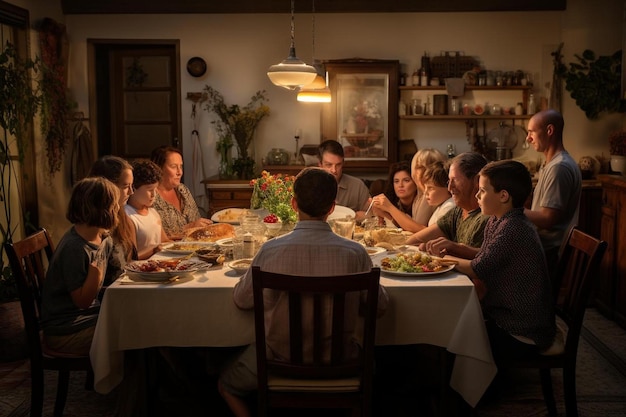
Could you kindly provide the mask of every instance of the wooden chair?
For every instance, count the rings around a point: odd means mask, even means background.
[[[44,382],[44,370],[58,370],[57,392],[54,410],[54,416],[62,416],[67,396],[70,371],[88,371],[88,376],[86,386],[89,390],[93,385],[93,376],[89,357],[68,355],[52,351],[46,347],[42,340],[40,323],[41,301],[42,288],[45,278],[45,269],[43,256],[44,252],[48,262],[53,258],[54,246],[46,229],[42,229],[18,242],[5,244],[5,249],[17,284],[27,336],[31,369],[31,404],[30,417],[41,416],[43,408]]]
[[[366,273],[324,277],[304,277],[276,274],[263,271],[258,267],[253,267],[253,281],[258,381],[258,404],[260,416],[266,416],[268,407],[291,408],[351,408],[353,416],[368,416],[371,411],[375,334],[380,268],[375,268]],[[289,298],[288,316],[290,361],[286,362],[268,359],[266,349],[263,291],[267,289],[286,292]],[[352,314],[362,319],[363,333],[358,357],[350,359],[343,357],[346,352],[344,328],[344,316]],[[312,359],[305,358],[304,339],[312,340]],[[360,296],[357,292],[365,293],[366,302],[362,305],[354,300]],[[324,330],[332,326],[330,340]],[[303,328],[312,329],[308,335],[303,332]],[[349,311],[350,307],[361,311]],[[325,316],[332,310],[331,317]]]
[[[543,394],[550,415],[556,415],[556,405],[553,392],[550,368],[563,368],[563,382],[566,413],[568,417],[578,417],[576,393],[576,363],[579,338],[586,307],[593,285],[593,278],[598,276],[601,259],[607,247],[607,243],[592,237],[575,228],[571,230],[558,265],[556,278],[553,282],[555,294],[559,294],[556,304],[556,315],[567,327],[566,334],[563,339],[563,345],[561,349],[557,348],[555,354],[542,354],[532,358],[519,360],[512,360],[498,365],[507,368],[539,368]],[[558,292],[561,287],[564,291]]]

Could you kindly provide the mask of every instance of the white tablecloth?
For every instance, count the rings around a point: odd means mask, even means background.
[[[161,346],[212,346],[217,347],[246,345],[254,341],[253,311],[240,311],[232,301],[232,288],[239,278],[230,268],[215,269],[169,284],[122,285],[119,281],[110,286],[105,293],[91,349],[91,358],[95,379],[95,391],[106,394],[120,383],[123,377],[124,350]],[[475,406],[497,372],[492,357],[479,303],[472,283],[467,277],[452,271],[431,279],[416,279],[398,278],[382,275],[381,282],[388,290],[391,302],[388,311],[378,321],[376,341],[377,345],[397,345],[426,343],[443,347],[456,355],[450,384],[471,406]]]

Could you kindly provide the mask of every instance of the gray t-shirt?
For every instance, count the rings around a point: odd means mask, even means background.
[[[100,306],[99,302],[96,298],[88,309],[79,309],[72,300],[70,293],[82,286],[87,276],[89,265],[94,262],[106,273],[108,259],[112,251],[113,245],[111,237],[104,238],[99,246],[87,241],[77,234],[73,226],[64,235],[58,245],[48,268],[42,294],[42,328],[47,335],[61,335],[70,334],[95,325]]]
[[[363,181],[358,178],[345,174],[343,174],[338,184],[338,188],[336,200],[336,204],[350,208],[355,211],[363,211],[367,210],[369,196],[369,190]]]
[[[537,229],[545,251],[560,247],[561,243],[570,227],[577,223],[579,206],[582,184],[582,177],[579,168],[576,163],[566,151],[562,151],[540,169],[538,181],[534,191],[531,209],[537,211],[544,207],[561,210],[564,214],[560,222],[550,229]]]

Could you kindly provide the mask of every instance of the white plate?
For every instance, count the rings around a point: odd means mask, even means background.
[[[226,238],[218,240],[215,243],[219,246],[228,246],[232,247],[233,243],[232,238]]]
[[[170,253],[177,254],[189,254],[197,250],[211,247],[215,245],[214,243],[210,242],[191,241],[187,242],[174,242],[166,244],[162,246],[162,250]],[[181,246],[185,246],[188,248],[181,248]]]
[[[401,277],[425,277],[432,278],[433,276],[442,274],[450,271],[454,269],[454,265],[447,265],[442,270],[431,272],[401,272],[389,270],[381,269],[381,273]]]
[[[370,256],[374,256],[384,252],[386,251],[386,249],[381,247],[365,247],[366,250]]]
[[[224,209],[214,213],[211,217],[211,221],[219,223],[227,223],[235,225],[239,225],[239,218],[245,209],[239,208],[227,208],[229,209]]]
[[[335,205],[334,211],[329,215],[327,220],[329,220],[337,218],[343,218],[347,216],[350,216],[355,217],[355,211],[347,207],[338,205]]]
[[[139,277],[145,280],[154,281],[166,281],[175,276],[183,277],[188,276],[196,272],[209,268],[212,264],[201,261],[193,260],[185,260],[180,262],[173,268],[165,267],[166,271],[158,271],[152,272],[143,270],[146,264],[163,263],[172,260],[164,259],[158,260],[151,260],[135,261],[127,264],[124,269],[126,274],[131,277]]]
[[[236,272],[240,274],[244,274],[250,267],[252,262],[252,258],[247,258],[245,259],[241,259],[229,262],[227,266],[232,269]]]

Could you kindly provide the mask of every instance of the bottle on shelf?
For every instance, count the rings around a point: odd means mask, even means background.
[[[455,147],[453,144],[448,144],[447,147],[447,157],[450,159],[454,158],[456,156]]]
[[[523,107],[521,102],[518,102],[515,108],[515,115],[523,115]]]
[[[529,94],[528,106],[527,113],[528,115],[532,115],[535,114],[536,110],[536,106],[535,101],[534,94],[530,93],[532,94]]]
[[[430,70],[430,57],[429,57],[427,52],[424,52],[424,54],[421,59],[420,78],[420,85],[423,86],[429,86],[429,83],[431,75]]]
[[[420,79],[419,74],[417,69],[416,68],[412,75],[411,84],[414,86],[419,86],[420,84]]]

